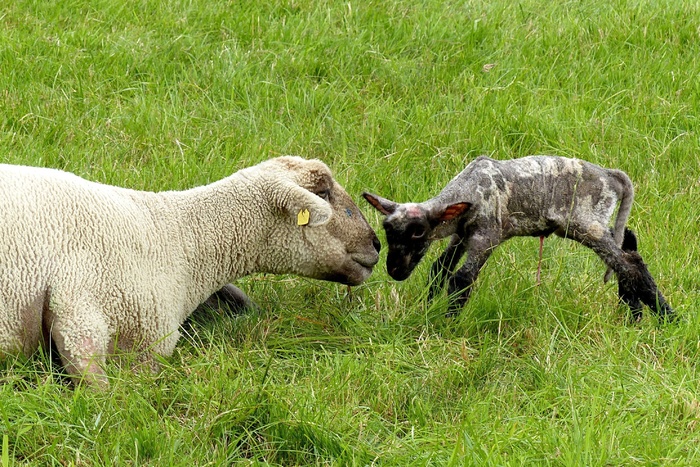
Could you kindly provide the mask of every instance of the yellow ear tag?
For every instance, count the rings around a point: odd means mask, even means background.
[[[303,209],[298,213],[297,218],[297,225],[301,226],[309,224],[310,214],[308,210],[309,209]]]

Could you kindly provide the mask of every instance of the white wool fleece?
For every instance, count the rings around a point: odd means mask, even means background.
[[[50,337],[54,340],[69,373],[102,384],[106,382],[101,366],[106,355],[118,348],[144,350],[147,360],[152,352],[170,356],[179,337],[178,327],[202,301],[228,282],[254,272],[290,273],[353,284],[363,282],[377,261],[376,236],[347,194],[332,178],[329,170],[322,162],[289,156],[270,160],[209,185],[188,190],[156,193],[137,191],[95,183],[58,170],[0,164],[0,355],[19,352],[29,354]],[[297,213],[309,210],[309,224],[298,226]],[[335,196],[337,207],[327,200],[325,189]]]

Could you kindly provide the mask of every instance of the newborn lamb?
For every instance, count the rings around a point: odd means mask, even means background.
[[[618,277],[619,298],[629,305],[634,318],[640,319],[643,303],[662,317],[674,313],[659,290],[637,250],[636,239],[632,231],[625,227],[632,205],[634,190],[629,177],[622,171],[603,168],[581,160],[550,156],[533,156],[501,161],[482,156],[474,160],[435,197],[421,203],[397,203],[367,192],[362,196],[386,217],[383,222],[389,246],[387,268],[391,278],[405,280],[425,254],[432,241],[449,236],[451,240],[445,253],[432,265],[430,297],[442,288],[449,274],[450,314],[454,314],[466,304],[479,272],[495,248],[504,241],[517,236],[545,237],[553,233],[576,241],[592,249]],[[619,207],[613,230],[608,227],[617,203]],[[466,252],[467,258],[462,267],[452,272]]]

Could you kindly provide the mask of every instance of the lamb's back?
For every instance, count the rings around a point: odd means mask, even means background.
[[[583,160],[554,156],[530,156],[509,160],[496,160],[483,156],[474,160],[445,188],[444,193],[450,193],[453,199],[459,198],[473,204],[475,212],[471,215],[483,223],[502,226],[506,236],[546,232],[558,223],[564,222],[573,209],[594,213],[601,211],[603,217],[609,217],[611,207],[621,190],[616,178],[609,175],[614,172]]]

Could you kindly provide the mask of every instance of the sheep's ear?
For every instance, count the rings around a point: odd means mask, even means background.
[[[398,208],[399,204],[385,198],[366,192],[365,191],[362,195],[372,206],[385,216],[393,213]]]
[[[301,226],[319,226],[325,224],[330,221],[333,212],[330,204],[317,195],[298,185],[293,183],[289,183],[286,192],[282,196],[281,207],[295,224]]]
[[[460,202],[449,205],[443,210],[435,213],[435,217],[438,222],[444,222],[452,220],[464,214],[469,208],[472,204],[465,202]]]

